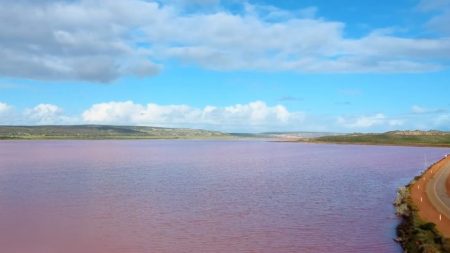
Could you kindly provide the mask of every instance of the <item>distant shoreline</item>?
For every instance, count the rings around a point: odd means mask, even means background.
[[[426,147],[450,147],[450,132],[434,131],[416,131],[394,131],[382,133],[357,134],[353,134],[329,136],[325,136],[314,138],[305,138],[297,140],[300,142],[327,143],[342,144],[352,144],[375,145],[411,146]]]
[[[399,144],[385,143],[343,142],[329,142],[321,141],[301,140],[295,139],[291,140],[287,139],[267,138],[245,137],[228,136],[218,137],[199,137],[195,136],[169,137],[108,137],[84,137],[62,136],[60,137],[35,137],[25,138],[21,137],[9,138],[4,138],[0,137],[0,142],[5,141],[42,141],[46,140],[51,141],[91,141],[114,140],[118,141],[149,140],[189,140],[234,141],[266,141],[271,142],[292,143],[315,144],[343,145],[380,146],[405,147],[421,147],[444,148],[450,148],[450,144]]]
[[[314,144],[327,144],[348,145],[360,145],[381,146],[389,146],[410,147],[427,147],[446,148],[450,148],[450,143],[448,144],[442,144],[422,143],[412,143],[404,144],[384,143],[363,142],[341,142],[335,141],[337,142],[327,141],[303,140],[296,140],[294,141],[285,141],[288,142],[311,143]]]
[[[233,138],[231,135],[217,131],[212,131],[199,129],[179,128],[171,128],[136,126],[96,125],[43,125],[39,126],[0,126],[0,140],[111,140],[136,140],[140,139],[144,140],[161,139],[212,139]]]
[[[59,141],[70,141],[68,140],[74,141],[78,140],[83,141],[88,141],[93,140],[91,141],[102,140],[119,140],[117,141],[124,140],[124,141],[131,140],[241,140],[244,138],[224,137],[153,137],[145,138],[123,137],[100,138],[90,138],[68,137],[54,137],[48,138],[44,137],[42,138],[38,137],[28,138],[0,138],[0,142],[3,141],[35,141],[33,140],[40,141],[46,140]]]
[[[360,145],[397,146],[430,147],[435,147],[450,148],[450,132],[436,131],[432,130],[428,131],[394,131],[382,133],[362,133],[344,134],[329,132],[273,132],[251,133],[232,133],[217,131],[200,129],[182,128],[171,128],[144,126],[106,125],[49,125],[27,126],[4,126],[0,125],[0,140],[114,140],[228,140],[244,140],[249,141],[253,140],[281,142],[295,142],[325,144]]]

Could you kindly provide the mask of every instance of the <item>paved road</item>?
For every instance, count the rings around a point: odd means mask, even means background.
[[[436,173],[433,172],[433,175],[426,187],[426,193],[429,199],[435,208],[444,216],[450,219],[450,198],[447,192],[446,187],[446,181],[450,174],[450,162],[447,162],[442,169],[441,169]]]

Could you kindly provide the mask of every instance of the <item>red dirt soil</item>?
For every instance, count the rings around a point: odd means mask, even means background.
[[[446,187],[447,195],[450,196],[450,178],[449,176],[446,180]]]
[[[432,175],[433,175],[445,165],[450,163],[450,155],[448,157],[438,162],[426,170],[426,171],[422,176],[422,178],[410,186],[410,190],[413,203],[418,209],[418,213],[420,218],[425,221],[435,223],[438,230],[442,233],[444,237],[450,238],[450,219],[443,215],[441,222],[439,219],[440,212],[434,207],[427,196],[425,190],[428,183]],[[446,179],[446,184],[447,192],[449,195],[450,189],[450,177]]]

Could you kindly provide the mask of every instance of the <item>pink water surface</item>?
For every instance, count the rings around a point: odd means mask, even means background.
[[[367,252],[381,253],[402,252],[393,241],[397,220],[391,205],[397,187],[407,182],[428,164],[446,154],[450,149],[431,148],[302,144],[296,143],[209,141],[6,141],[0,142],[0,252],[17,253],[126,253],[171,252]]]

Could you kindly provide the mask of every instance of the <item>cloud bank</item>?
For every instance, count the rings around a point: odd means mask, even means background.
[[[435,71],[447,67],[450,59],[450,39],[445,35],[432,38],[409,38],[375,30],[364,36],[357,38],[345,37],[345,23],[327,20],[317,16],[318,10],[314,7],[298,10],[283,10],[273,6],[257,5],[242,2],[239,11],[232,12],[220,6],[220,0],[195,1],[200,11],[190,11],[185,1],[149,1],[139,0],[117,1],[110,0],[36,1],[25,0],[15,1],[0,0],[0,42],[2,46],[0,50],[0,76],[44,80],[100,82],[110,82],[122,76],[151,76],[159,73],[165,64],[172,62],[200,66],[206,69],[222,71],[242,70],[291,71],[303,73],[381,73],[418,72]],[[431,27],[446,29],[447,11],[443,11],[428,23]],[[431,11],[436,4],[424,4],[423,10]]]
[[[69,117],[65,115],[63,109],[55,105],[51,104],[40,104],[36,106],[25,110],[23,117],[30,122],[32,122],[35,124],[45,125],[48,124],[69,124],[77,119]]]
[[[14,106],[0,102],[0,125],[31,125],[54,124],[58,125],[71,124],[94,124],[135,125],[169,127],[190,128],[198,128],[231,132],[296,131],[362,132],[376,132],[400,129],[427,129],[450,130],[450,111],[443,109],[427,109],[417,105],[411,106],[411,111],[400,115],[387,115],[383,113],[378,113],[366,115],[315,115],[301,111],[292,111],[280,104],[270,105],[262,101],[256,101],[243,104],[237,104],[226,106],[216,106],[194,107],[182,104],[164,105],[153,103],[141,104],[130,101],[112,101],[94,104],[77,115],[67,115],[61,107],[51,104],[39,104],[31,108],[26,108],[21,111],[17,110]]]
[[[385,115],[381,113],[378,113],[374,115],[354,117],[347,118],[343,117],[338,117],[337,122],[341,125],[349,129],[364,129],[371,128],[377,126],[383,126],[398,127],[402,126],[404,122],[402,120],[398,119],[390,119],[385,116]]]
[[[237,104],[223,107],[211,106],[206,106],[203,108],[198,108],[185,105],[161,105],[153,103],[145,104],[139,104],[132,101],[112,101],[108,102],[95,104],[85,110],[79,115],[66,115],[62,109],[56,105],[48,104],[40,104],[32,108],[23,109],[23,112],[9,113],[10,117],[6,117],[7,113],[14,111],[12,106],[5,103],[0,103],[0,124],[28,124],[32,125],[53,124],[103,124],[126,125],[139,125],[169,127],[179,127],[202,128],[229,131],[262,131],[279,128],[284,128],[293,123],[301,123],[304,119],[303,113],[299,112],[289,112],[286,107],[279,105],[275,105],[271,106],[261,101],[256,101],[245,104]]]
[[[257,101],[246,104],[240,104],[224,107],[207,106],[203,108],[196,108],[185,105],[160,105],[151,103],[146,105],[138,104],[131,101],[113,102],[95,104],[85,111],[82,115],[83,122],[95,124],[120,124],[143,125],[171,126],[184,127],[203,127],[217,129],[266,129],[270,127],[282,126],[288,123],[290,119],[301,120],[301,117],[293,116],[283,105],[268,106],[265,102]]]

